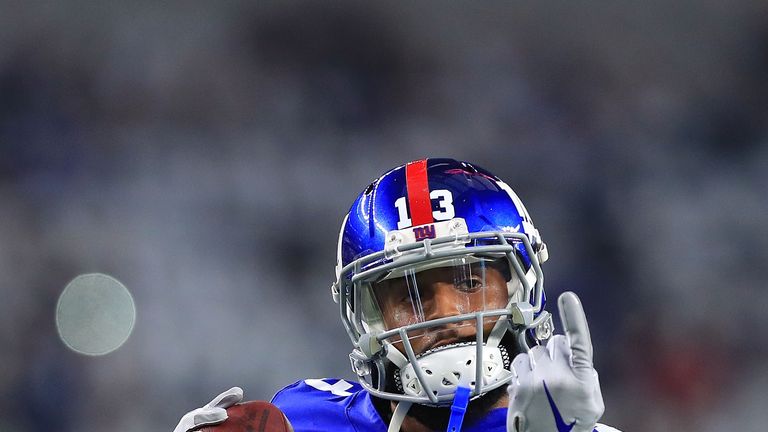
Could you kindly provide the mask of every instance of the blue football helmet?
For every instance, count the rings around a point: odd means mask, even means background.
[[[511,381],[510,357],[551,336],[552,326],[550,315],[544,310],[545,300],[541,265],[547,258],[547,250],[525,207],[512,189],[499,178],[474,164],[448,159],[429,158],[411,162],[388,171],[369,185],[355,201],[342,223],[338,247],[336,279],[331,288],[334,300],[338,303],[342,322],[354,345],[350,358],[353,369],[364,388],[377,397],[401,402],[440,406],[450,404],[459,385],[471,388],[471,397],[476,398]]]

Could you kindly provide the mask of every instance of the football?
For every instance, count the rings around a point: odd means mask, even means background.
[[[202,432],[293,432],[293,429],[284,414],[274,405],[266,401],[250,401],[238,404],[227,409],[228,418],[222,423],[210,426],[206,426],[198,430]]]

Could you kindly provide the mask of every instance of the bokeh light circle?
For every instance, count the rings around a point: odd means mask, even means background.
[[[135,323],[136,311],[133,299],[127,288],[113,277],[98,273],[79,275],[67,285],[58,299],[56,310],[56,324],[60,337],[67,347],[81,354],[96,356],[108,354],[123,345],[131,334]]]

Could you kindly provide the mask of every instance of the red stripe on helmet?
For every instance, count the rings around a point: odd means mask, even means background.
[[[417,160],[406,164],[406,185],[411,216],[412,226],[418,226],[434,222],[432,214],[432,207],[429,192],[430,194],[427,174],[427,159]]]

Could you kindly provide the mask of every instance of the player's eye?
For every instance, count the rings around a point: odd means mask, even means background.
[[[483,283],[482,279],[478,276],[472,276],[472,277],[459,281],[455,282],[455,287],[459,290],[465,292],[475,292],[483,287]]]

